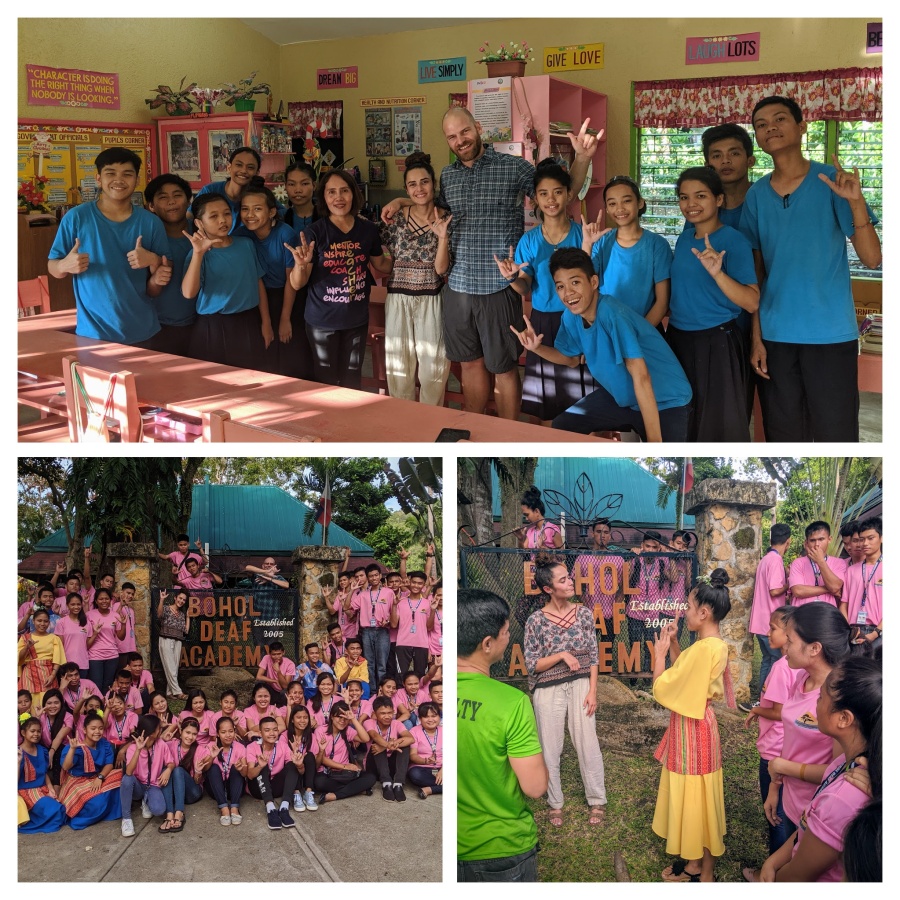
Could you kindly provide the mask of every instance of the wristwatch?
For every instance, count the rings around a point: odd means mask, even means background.
[[[98,774],[96,778],[102,782],[105,780],[106,776],[102,774]]]

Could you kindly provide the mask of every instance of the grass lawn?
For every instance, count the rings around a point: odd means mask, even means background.
[[[660,882],[660,872],[672,861],[665,851],[665,842],[651,830],[660,770],[652,755],[668,723],[668,712],[649,700],[638,698],[633,702],[621,705],[600,701],[597,714],[598,734],[604,757],[608,805],[605,825],[590,827],[577,758],[567,734],[563,752],[561,774],[565,803],[563,827],[550,826],[545,799],[530,801],[539,829],[539,880],[544,881],[617,881],[613,866],[613,852],[621,851],[633,882]],[[744,730],[742,714],[717,706],[723,753],[727,833],[725,839],[726,851],[716,864],[717,881],[742,882],[741,867],[747,864],[760,865],[768,854],[768,833],[758,789],[758,756],[755,745],[756,729]],[[754,662],[754,687],[758,674],[760,657],[757,646]]]

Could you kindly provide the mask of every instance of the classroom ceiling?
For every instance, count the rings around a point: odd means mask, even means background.
[[[286,45],[297,43],[348,38],[432,29],[493,20],[480,18],[424,18],[418,16],[403,18],[334,18],[320,19],[301,17],[295,18],[242,18],[242,22],[277,44]]]

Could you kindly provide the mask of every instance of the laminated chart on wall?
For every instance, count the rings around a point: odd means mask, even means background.
[[[473,117],[482,125],[482,138],[486,143],[507,142],[512,140],[511,78],[504,77],[500,78],[478,79],[469,82]]]

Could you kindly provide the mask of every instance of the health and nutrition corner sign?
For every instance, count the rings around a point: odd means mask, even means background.
[[[118,74],[97,72],[75,69],[59,69],[26,63],[27,101],[28,105],[40,105],[94,108],[113,110],[120,109],[119,78]]]
[[[700,37],[690,37],[686,39],[686,50],[685,61],[687,65],[755,61],[760,59],[760,32],[726,36]]]
[[[543,48],[543,71],[549,73],[564,71],[604,69],[604,43],[599,43]]]

